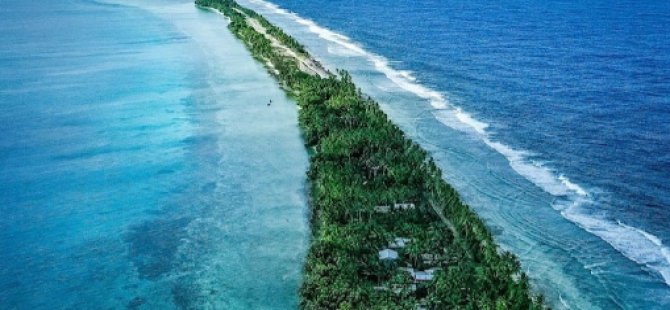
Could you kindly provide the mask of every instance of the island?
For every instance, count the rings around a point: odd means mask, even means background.
[[[228,28],[272,74],[287,93],[295,99],[299,108],[299,121],[310,156],[310,167],[307,173],[310,186],[310,220],[312,237],[304,269],[304,279],[299,293],[301,309],[542,309],[546,307],[541,295],[533,293],[516,257],[498,246],[486,225],[460,198],[458,193],[444,179],[441,171],[426,151],[405,136],[399,127],[392,123],[376,102],[357,88],[348,72],[341,70],[332,73],[312,57],[303,45],[257,13],[231,0],[196,0],[198,6],[220,12],[229,20]]]

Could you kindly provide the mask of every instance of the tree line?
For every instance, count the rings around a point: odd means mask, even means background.
[[[441,170],[421,147],[412,141],[383,113],[378,104],[358,89],[347,72],[341,70],[326,79],[300,71],[297,60],[274,50],[270,40],[247,25],[246,18],[255,18],[278,40],[298,53],[310,57],[302,45],[254,11],[243,7],[231,0],[197,0],[196,4],[221,11],[230,21],[229,28],[249,49],[255,57],[265,63],[269,61],[275,70],[271,70],[281,84],[296,100],[300,108],[299,121],[306,144],[311,151],[309,172],[312,239],[306,260],[304,278],[300,291],[300,306],[304,309],[418,309],[544,309],[543,297],[532,295],[527,278],[515,256],[497,247],[490,231],[475,213],[460,199],[458,194],[443,178]],[[380,259],[378,253],[399,237],[411,240],[405,247],[396,248],[399,258],[389,261]],[[417,270],[436,270],[431,281],[418,281],[404,268],[410,267]],[[397,203],[411,203],[413,208],[399,210],[392,207],[387,211],[380,212],[378,206],[393,206]]]

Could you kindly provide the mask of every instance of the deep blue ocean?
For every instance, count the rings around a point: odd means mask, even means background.
[[[243,46],[226,29],[225,19],[211,12],[196,9],[191,1],[130,1],[126,4],[78,0],[48,1],[3,0],[0,9],[0,224],[0,309],[288,309],[297,307],[297,292],[309,233],[306,221],[305,176],[308,162],[297,124],[297,108]]]
[[[545,294],[555,308],[590,309],[669,309],[670,301],[670,1],[443,1],[375,0],[363,1],[241,0],[299,39],[327,67],[348,69],[363,91],[380,101],[385,111],[410,135],[430,151],[445,171],[445,176],[494,231],[503,247],[519,255],[536,288]]]
[[[195,8],[190,0],[30,1],[2,0],[0,8],[0,191],[0,309],[280,309],[295,308],[302,265],[309,234],[306,221],[305,174],[308,159],[298,131],[296,108],[262,67],[226,29],[222,16]],[[303,42],[311,53],[329,68],[348,69],[364,92],[377,99],[395,122],[434,156],[447,178],[491,228],[502,247],[518,255],[535,288],[557,309],[670,309],[670,49],[670,2],[660,1],[391,1],[241,0]]]

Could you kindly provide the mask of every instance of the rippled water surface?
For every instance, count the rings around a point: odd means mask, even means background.
[[[266,72],[227,31],[224,18],[211,12],[196,9],[190,1],[130,1],[126,3],[104,3],[92,1],[7,1],[0,9],[0,167],[0,309],[164,309],[189,308],[242,309],[285,309],[295,307],[307,237],[305,183],[307,157],[299,134],[296,109]]]
[[[558,2],[516,1],[359,1],[241,0],[301,40],[327,67],[348,69],[365,92],[379,100],[388,114],[410,135],[430,151],[444,169],[447,178],[487,222],[503,246],[518,254],[534,283],[556,308],[593,309],[670,309],[670,156],[670,31],[670,6],[667,1],[562,1]]]

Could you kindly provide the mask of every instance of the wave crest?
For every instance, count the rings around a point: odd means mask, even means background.
[[[670,249],[657,237],[640,229],[615,221],[610,220],[582,211],[583,206],[593,204],[588,191],[562,174],[556,172],[542,163],[528,159],[531,154],[527,151],[515,149],[498,141],[494,141],[488,131],[489,125],[448,102],[443,94],[420,84],[410,71],[397,70],[391,67],[388,60],[384,57],[367,51],[343,35],[322,27],[310,20],[299,16],[276,5],[262,0],[247,0],[263,6],[277,14],[287,16],[321,38],[337,45],[348,51],[337,50],[332,54],[350,57],[364,57],[380,72],[399,87],[423,99],[428,100],[434,109],[433,115],[443,124],[454,129],[476,135],[488,146],[505,157],[513,170],[546,192],[561,199],[554,206],[563,217],[604,240],[629,259],[657,271],[670,287]]]
[[[578,203],[574,203],[561,211],[561,213],[564,217],[577,224],[587,231],[597,236],[611,245],[619,252],[629,259],[640,265],[646,266],[660,274],[666,284],[670,286],[670,248],[664,245],[660,238],[650,233],[638,228],[625,224],[620,221],[616,221],[605,219],[591,214]]]

